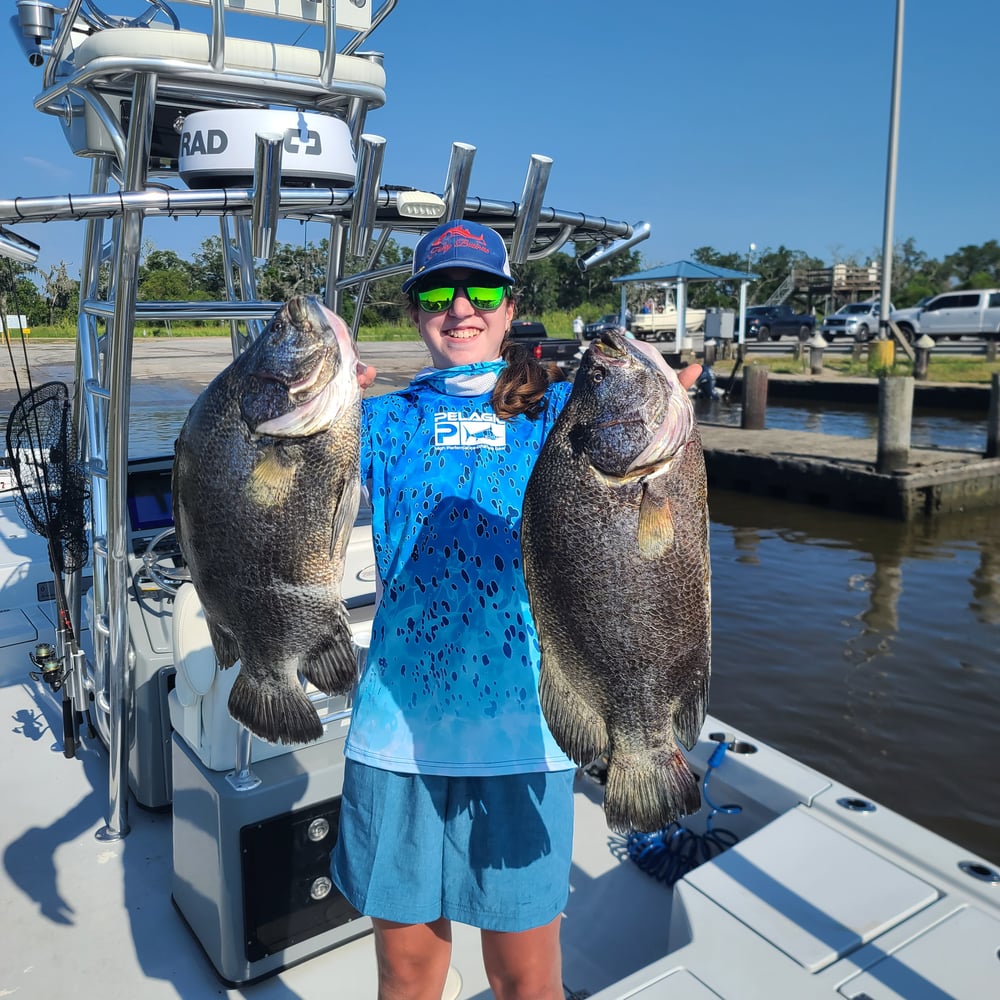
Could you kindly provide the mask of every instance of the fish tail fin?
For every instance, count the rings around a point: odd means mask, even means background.
[[[271,743],[304,743],[319,739],[324,732],[316,712],[305,693],[299,686],[291,683],[265,685],[256,680],[243,664],[229,696],[228,705],[231,716],[260,738]]]
[[[301,660],[299,668],[303,676],[320,690],[329,695],[344,694],[351,690],[357,679],[357,652],[346,616],[344,614],[331,633],[322,637]]]
[[[701,797],[697,780],[679,749],[650,756],[619,754],[612,747],[605,791],[604,809],[609,827],[619,832],[652,832],[662,829],[680,817],[697,812],[701,804]]]

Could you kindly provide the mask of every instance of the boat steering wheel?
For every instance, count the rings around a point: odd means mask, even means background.
[[[142,562],[146,575],[163,590],[175,596],[182,583],[191,582],[190,570],[184,562],[182,553],[176,538],[176,529],[171,525],[150,539],[142,556]],[[161,544],[169,538],[173,539],[172,544],[167,546]]]

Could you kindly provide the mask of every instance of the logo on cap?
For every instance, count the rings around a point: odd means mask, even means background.
[[[447,252],[454,247],[459,247],[473,249],[486,254],[490,253],[485,234],[477,235],[463,226],[453,226],[442,233],[432,242],[426,253],[426,262],[438,254]]]

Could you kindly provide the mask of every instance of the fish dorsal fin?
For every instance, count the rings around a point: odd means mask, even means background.
[[[261,507],[273,507],[286,501],[292,489],[297,470],[297,463],[287,461],[279,452],[275,446],[269,446],[263,450],[260,458],[255,465],[249,478],[247,488],[255,504]]]
[[[638,522],[638,543],[640,556],[647,559],[658,559],[667,554],[674,547],[674,525],[668,495],[659,480],[654,479],[643,482]]]

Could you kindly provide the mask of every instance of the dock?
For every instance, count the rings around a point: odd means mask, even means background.
[[[908,468],[893,474],[876,473],[877,440],[790,430],[750,430],[708,423],[700,424],[710,491],[717,488],[828,508],[907,521],[942,514],[1000,505],[1000,458],[985,459],[979,452],[911,447]]]
[[[985,458],[983,451],[910,447],[908,467],[896,473],[877,473],[877,439],[778,429],[753,430],[702,421],[700,426],[710,487],[908,522],[940,514],[1000,506],[1000,458]],[[878,405],[878,379],[770,374],[768,381],[768,398],[820,400]],[[991,387],[948,383],[915,383],[914,406],[987,411]],[[733,395],[739,399],[741,380],[737,380]]]

